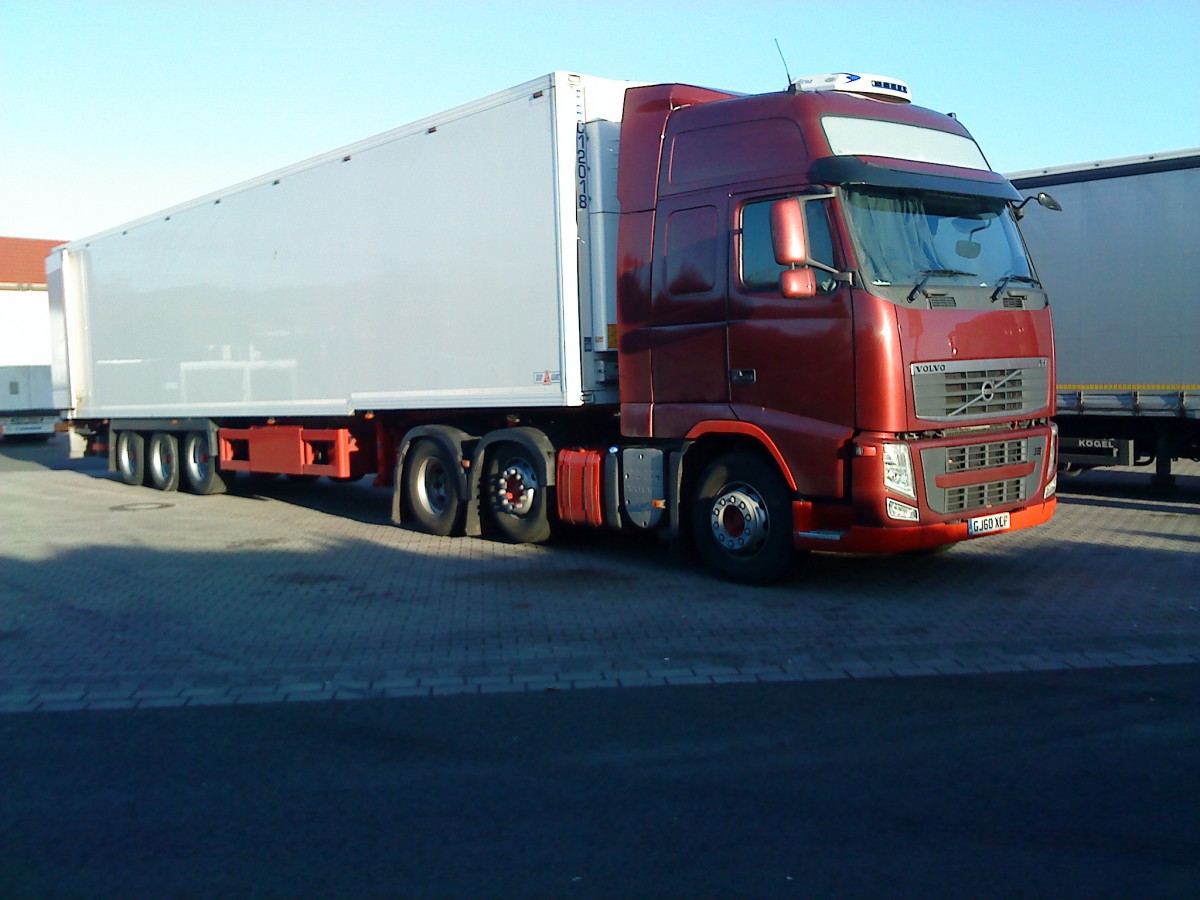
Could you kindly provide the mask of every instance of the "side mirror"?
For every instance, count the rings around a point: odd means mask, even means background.
[[[1040,205],[1053,211],[1062,211],[1061,205],[1050,195],[1044,192],[1040,192],[1035,195],[1028,196],[1019,203],[1012,207],[1014,216],[1018,221],[1024,214],[1024,206],[1034,199]]]
[[[802,204],[795,198],[775,201],[771,206],[770,215],[772,243],[776,264],[788,266],[804,266],[808,261],[804,212]]]
[[[771,206],[770,216],[773,252],[777,265],[792,266],[781,273],[781,291],[784,297],[791,299],[807,299],[815,296],[817,292],[816,276],[812,268],[808,267],[808,261],[804,207],[797,198],[791,198],[774,202]]]
[[[1050,195],[1043,192],[1039,192],[1036,197],[1037,201],[1040,205],[1053,211],[1062,211],[1061,205]]]
[[[815,271],[809,267],[784,270],[781,274],[781,291],[784,297],[790,299],[806,299],[814,297],[817,292],[817,285]]]

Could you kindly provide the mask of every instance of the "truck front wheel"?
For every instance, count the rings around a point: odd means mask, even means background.
[[[786,485],[774,467],[754,456],[738,451],[718,457],[702,473],[693,496],[692,513],[693,534],[701,556],[719,575],[730,580],[750,584],[765,584],[777,580],[787,572],[795,553],[791,525],[791,502]]]
[[[167,433],[153,433],[149,443],[147,461],[147,469],[152,486],[163,491],[176,491],[180,477],[178,440],[174,435]]]
[[[129,485],[140,486],[145,482],[145,441],[141,434],[131,431],[122,431],[117,434],[116,445],[116,461],[117,469],[123,482]]]
[[[442,536],[461,534],[466,508],[460,493],[456,463],[435,440],[419,440],[409,453],[404,473],[403,490],[411,517],[426,533]]]
[[[486,472],[485,491],[491,518],[503,538],[516,543],[542,543],[549,539],[551,532],[547,499],[548,488],[539,476],[538,468],[525,449],[515,444],[503,444],[491,454]]]

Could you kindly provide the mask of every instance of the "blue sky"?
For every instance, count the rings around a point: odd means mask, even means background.
[[[793,75],[858,69],[907,80],[918,104],[957,115],[979,140],[994,168],[1002,172],[1200,147],[1200,0],[1078,0],[925,2],[921,0],[624,2],[481,2],[370,0],[151,0],[147,1],[0,0],[0,235],[73,240],[561,68],[616,79],[684,82],[750,93],[783,89],[785,73],[774,43],[778,38]]]

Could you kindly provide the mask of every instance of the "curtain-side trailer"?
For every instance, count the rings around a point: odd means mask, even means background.
[[[1049,188],[1064,208],[1061,215],[1029,218],[1020,225],[1039,270],[1053,297],[1058,356],[1057,419],[1061,435],[1060,461],[1067,471],[1112,465],[1155,465],[1155,482],[1170,485],[1173,459],[1200,459],[1200,229],[1195,212],[1200,199],[1200,150],[1187,150],[1021,172],[1010,175],[1015,186],[1026,194]]]
[[[541,542],[562,524],[665,533],[730,579],[761,583],[780,577],[798,551],[914,551],[1034,525],[1050,518],[1055,504],[1054,363],[1049,310],[1016,229],[1013,209],[1022,199],[956,119],[911,104],[904,82],[860,73],[799,79],[782,92],[750,96],[680,84],[643,85],[559,72],[67,246],[46,262],[52,297],[62,316],[77,446],[104,453],[127,483],[218,494],[241,471],[349,479],[369,474],[393,489],[393,520],[433,532]]]

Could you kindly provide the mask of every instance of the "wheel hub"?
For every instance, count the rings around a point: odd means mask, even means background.
[[[524,463],[514,463],[500,473],[496,481],[496,497],[499,508],[506,513],[519,516],[527,514],[533,506],[537,486],[536,474]]]
[[[421,497],[426,507],[435,513],[439,514],[447,508],[448,500],[447,478],[445,470],[433,460],[428,460],[425,465],[419,481]]]
[[[759,549],[765,542],[769,523],[767,507],[761,497],[747,485],[731,485],[713,501],[710,513],[710,521],[714,538],[726,550],[739,553],[751,553]]]
[[[199,446],[198,441],[192,447],[190,456],[185,457],[185,461],[193,478],[198,481],[203,480],[207,475],[210,458],[209,454]]]

